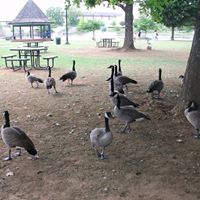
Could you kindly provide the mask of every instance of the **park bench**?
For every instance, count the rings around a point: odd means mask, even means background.
[[[16,71],[22,68],[23,67],[25,72],[26,72],[27,62],[28,61],[31,59],[27,58],[20,58],[10,57],[12,58],[7,58],[6,60],[11,62],[11,67],[7,67],[10,68],[12,68],[14,72],[15,71]],[[20,65],[15,65],[15,62],[18,62],[19,64]]]
[[[42,58],[47,61],[47,68],[48,66],[52,68],[54,67],[54,62],[55,58],[58,58],[58,56],[54,55],[48,55],[50,56],[46,56]],[[50,63],[51,60],[51,65]]]
[[[5,64],[7,68],[9,68],[7,64],[7,60],[8,58],[12,58],[16,56],[16,54],[9,54],[7,55],[2,55],[1,58],[5,59]]]

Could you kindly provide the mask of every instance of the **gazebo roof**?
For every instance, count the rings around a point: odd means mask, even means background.
[[[27,2],[19,13],[14,20],[9,23],[13,25],[16,24],[46,24],[50,23],[50,22],[47,17],[43,12],[33,1],[34,0],[28,0]]]

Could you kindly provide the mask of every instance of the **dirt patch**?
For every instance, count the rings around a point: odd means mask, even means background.
[[[178,77],[180,70],[172,77],[168,76],[164,81],[166,86],[162,94],[163,100],[151,100],[150,96],[145,92],[152,78],[148,73],[141,73],[137,80],[141,84],[129,86],[127,96],[140,104],[140,110],[149,114],[152,120],[131,124],[134,129],[130,134],[122,134],[118,131],[123,125],[116,119],[110,121],[110,126],[114,136],[112,145],[106,148],[107,160],[99,160],[90,146],[89,133],[94,127],[104,127],[103,112],[114,110],[108,96],[108,85],[104,80],[105,69],[99,74],[85,74],[74,81],[74,87],[58,81],[64,70],[54,70],[52,76],[56,77],[58,94],[52,91],[49,96],[43,85],[38,88],[30,88],[24,77],[24,73],[0,69],[0,113],[6,110],[10,111],[11,124],[21,127],[33,140],[38,150],[39,159],[35,160],[28,159],[28,153],[23,151],[21,156],[7,162],[0,161],[0,199],[24,200],[22,199],[61,200],[99,199],[112,200],[193,200],[200,199],[199,185],[200,164],[199,141],[191,137],[192,128],[185,119],[183,115],[175,116],[172,110],[178,99],[180,88],[178,80],[173,77]],[[0,139],[0,152],[2,158],[8,154],[7,149]],[[47,76],[47,71],[32,71],[43,79]],[[160,51],[155,54],[168,57],[170,53]],[[7,169],[14,172],[14,176],[6,177]],[[116,56],[119,52],[108,52]],[[105,50],[99,50],[96,54],[102,51],[104,56]],[[180,57],[179,52],[173,57]],[[3,115],[0,120],[3,125]]]

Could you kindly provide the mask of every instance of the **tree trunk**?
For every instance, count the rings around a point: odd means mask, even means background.
[[[127,5],[122,8],[124,10],[125,14],[125,37],[123,47],[125,49],[135,49],[133,37],[133,4],[125,4]]]
[[[200,1],[199,3],[199,7],[198,12],[197,22],[196,24],[194,36],[190,53],[184,77],[184,80],[182,94],[181,98],[182,98],[184,104],[189,101],[192,100],[196,101],[200,106],[200,41]]]
[[[173,42],[174,38],[174,35],[175,27],[172,27],[171,32],[171,39]]]

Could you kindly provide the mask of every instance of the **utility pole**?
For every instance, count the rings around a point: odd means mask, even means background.
[[[66,40],[65,44],[70,44],[68,38],[68,10],[70,6],[70,1],[69,0],[65,0],[65,13],[66,27]]]

